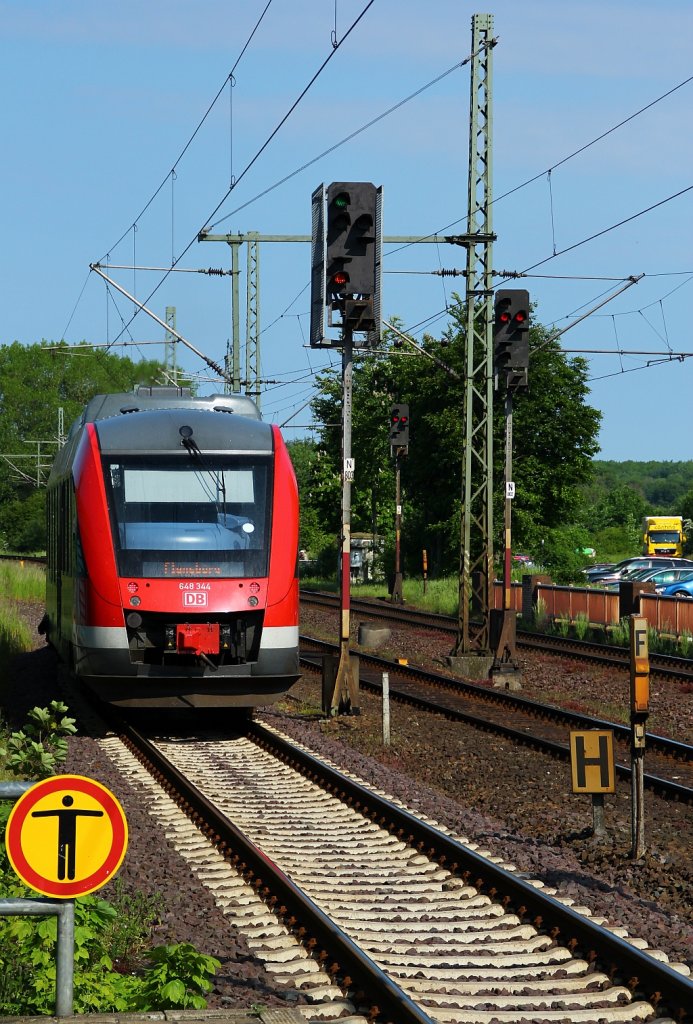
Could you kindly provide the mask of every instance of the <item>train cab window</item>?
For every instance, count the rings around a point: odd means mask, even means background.
[[[198,459],[174,457],[168,459],[132,456],[104,463],[112,527],[121,575],[157,578],[240,578],[266,576],[268,571],[271,470],[271,458],[236,456],[232,457],[208,456]]]

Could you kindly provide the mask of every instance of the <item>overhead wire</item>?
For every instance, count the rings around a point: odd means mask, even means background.
[[[210,228],[215,227],[242,211],[298,175],[325,157],[331,154],[387,117],[457,70],[463,67],[471,61],[477,53],[472,53],[463,60],[458,62],[371,120],[318,154],[242,204],[211,225]],[[427,234],[424,238],[431,237]]]
[[[660,201],[605,228],[549,256],[526,268],[523,273],[527,272],[543,265],[553,259],[563,255],[616,229],[640,217],[693,190],[692,184]]]
[[[89,271],[86,276],[83,284],[69,317],[66,325],[62,333],[61,338],[65,338],[74,317],[83,295],[92,272]]]
[[[233,66],[202,117],[180,152],[170,170],[131,224],[123,233],[115,244],[108,251],[113,251],[140,220],[162,190],[196,137],[216,104],[233,75],[273,1],[268,0],[255,25],[240,52]],[[102,262],[106,257],[105,253],[99,262]]]
[[[225,194],[205,222],[209,224],[211,220],[219,210],[227,198],[254,165],[303,99],[317,79],[331,60],[336,52],[362,19],[376,0],[369,0],[361,12],[351,25],[341,40],[334,45],[332,51],[326,58],[286,113],[246,166],[238,178],[234,180]]]
[[[660,298],[653,301],[637,309],[625,311],[613,314],[615,316],[625,316],[640,312],[660,303],[682,288],[693,280],[693,275],[689,272],[673,272],[670,274],[648,274],[647,277],[672,276],[678,276],[682,273],[687,274],[687,279],[676,286]],[[601,316],[602,314],[596,314]]]
[[[648,361],[646,364],[625,369],[622,367],[620,371],[587,378],[588,383],[607,379],[617,376],[642,370],[650,369],[657,365],[673,362],[682,362],[691,356],[687,354],[673,355],[671,357]]]
[[[549,181],[549,187],[551,191],[551,172],[555,169],[586,150],[678,90],[693,80],[693,75],[686,79],[632,114],[552,165],[546,170],[534,176],[493,200],[493,202],[498,202],[546,174]],[[213,226],[222,222],[274,189],[296,174],[351,139],[396,110],[410,100],[421,94],[423,91],[466,63],[471,59],[472,55],[464,61],[460,62],[388,110],[384,112],[376,118],[330,148],[272,186],[219,220]],[[236,186],[259,158],[275,136],[291,115],[329,61],[336,50],[347,37],[365,14],[375,0],[371,0],[352,24],[341,41],[337,42],[333,38],[333,50],[326,59],[297,99],[237,179],[233,179],[231,185],[220,202],[210,216],[209,220],[215,215]],[[137,229],[137,222],[156,197],[168,179],[172,177],[172,195],[173,193],[173,181],[176,167],[198,133],[226,85],[231,80],[233,73],[259,26],[272,1],[268,1],[251,34],[239,56],[234,67],[228,76],[203,117],[181,152],[172,169],[140,213],[131,227],[121,237],[116,245],[125,237],[129,230],[133,230],[133,246],[135,246],[134,233]],[[693,186],[691,186],[619,222],[560,251],[556,251],[555,238],[555,231],[553,227],[553,197],[551,193],[551,206],[552,228],[554,235],[553,254],[528,268],[523,273],[525,274],[555,257],[566,253],[613,230],[646,213],[688,192]],[[189,249],[195,241],[194,237],[176,261],[174,256],[173,245],[173,225],[172,228],[172,270]],[[445,294],[446,309],[426,319],[423,323],[430,323],[444,316],[448,311],[447,297]],[[168,274],[166,274],[145,301],[148,302],[162,284]],[[286,314],[281,314],[269,327],[273,325]],[[128,323],[132,322],[137,313],[135,313]],[[306,285],[299,294],[303,293],[308,286]],[[388,255],[400,250],[392,250]],[[80,303],[78,298],[75,308]],[[335,20],[336,18],[336,3],[335,5]],[[74,314],[74,309],[68,325]],[[335,36],[336,34],[336,20],[335,22]],[[422,236],[423,239],[431,236]],[[450,226],[459,221],[454,221]],[[136,258],[132,262],[136,264]],[[84,290],[84,286],[80,297]]]
[[[361,128],[318,156],[272,186],[219,220],[212,227],[227,219],[281,184],[333,150],[368,128],[420,94],[469,61],[473,55],[458,63],[395,105]],[[522,183],[494,200],[494,203],[536,180],[544,174],[548,174],[550,183],[551,171],[584,151],[661,101],[672,94],[692,80],[693,76],[691,76],[629,116],[555,163],[548,169]],[[211,216],[213,217],[233,189],[252,166],[286,121],[333,55],[336,50],[346,38],[374,1],[371,0],[352,24],[342,40],[338,43],[333,38],[333,49],[291,108],[247,166],[239,178],[233,180],[229,189]],[[175,173],[175,167],[188,149],[222,92],[246,50],[273,0],[268,1],[253,30],[242,50],[229,75],[209,106],[206,112],[181,152],[172,171],[166,177],[160,186],[138,216],[133,226],[135,227],[137,222],[156,196],[170,176]],[[560,255],[579,245],[600,236],[597,234],[560,252],[556,252],[554,234],[554,255]],[[172,268],[189,249],[192,244],[192,240],[176,261],[172,250]],[[612,230],[628,221],[624,221],[604,231]],[[553,223],[553,199],[552,201],[552,225]],[[152,292],[146,301],[155,293]],[[126,231],[119,241],[125,237]],[[163,283],[164,277],[157,287]],[[398,250],[393,250],[389,255]],[[535,263],[535,267],[541,265]],[[447,295],[445,299],[447,306]]]
[[[693,75],[685,79],[638,110],[558,161],[512,188],[499,196],[492,199],[491,205],[497,203],[538,180],[582,153],[623,126],[668,97],[684,86],[693,81]],[[422,241],[437,234],[442,234],[466,219],[462,217],[455,220],[436,230],[421,236]],[[390,256],[416,243],[407,242],[385,254]]]
[[[209,224],[212,219],[232,192],[252,167],[291,115],[335,54],[359,23],[376,0],[369,0],[352,23],[343,37],[332,50],[297,98],[246,166],[240,175],[229,187],[222,198],[206,220],[204,224]],[[199,236],[199,231],[191,239],[172,265],[172,269],[187,253]],[[168,270],[142,304],[146,306],[168,277]],[[133,314],[128,324],[139,314],[139,308]]]
[[[549,167],[497,197],[493,202],[499,202],[559,167],[570,160],[584,152],[591,147],[674,93],[693,80],[693,74],[635,112],[569,154]]]

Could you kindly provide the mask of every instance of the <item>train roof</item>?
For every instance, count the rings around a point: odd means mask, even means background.
[[[99,419],[94,424],[98,435],[100,449],[104,454],[117,455],[150,453],[156,455],[183,453],[197,450],[207,453],[225,453],[270,454],[274,446],[272,426],[258,419],[245,416],[229,415],[227,409],[187,406],[174,408],[147,408],[131,413]]]
[[[245,396],[237,395],[217,394],[203,397],[193,396],[189,388],[140,385],[132,392],[97,395],[92,398],[71,428],[71,433],[90,422],[130,413],[158,409],[203,409],[237,414],[259,420],[261,415],[254,402]]]
[[[237,395],[194,396],[185,388],[141,387],[130,393],[126,392],[94,396],[72,425],[65,445],[57,453],[50,476],[51,483],[69,471],[83,431],[87,424],[93,423],[98,433],[101,450],[110,453],[170,453],[186,449],[181,428],[187,427],[195,447],[207,452],[239,452],[263,454],[273,452],[274,440],[271,425],[263,422],[257,407],[251,399]]]

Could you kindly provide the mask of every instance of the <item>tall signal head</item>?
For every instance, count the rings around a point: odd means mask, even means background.
[[[316,190],[312,195],[311,312],[311,346],[326,341],[326,327],[339,326],[353,338],[353,334],[366,334],[366,345],[375,345],[380,335],[380,295],[382,232],[382,189],[368,182],[335,182]]]
[[[409,428],[410,424],[409,413],[409,405],[405,403],[400,403],[391,407],[390,414],[390,443],[392,447],[406,447],[409,443]]]
[[[494,311],[494,366],[497,373],[506,372],[506,385],[513,390],[519,390],[527,387],[527,376],[529,356],[528,334],[529,324],[529,295],[526,289],[500,289],[496,292]]]

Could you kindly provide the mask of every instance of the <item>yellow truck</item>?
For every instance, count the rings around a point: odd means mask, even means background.
[[[648,516],[643,521],[643,555],[664,555],[679,557],[683,556],[683,545],[686,540],[683,530],[683,520],[681,516]]]

